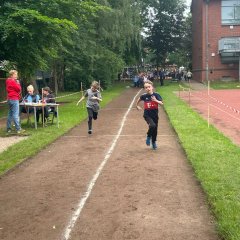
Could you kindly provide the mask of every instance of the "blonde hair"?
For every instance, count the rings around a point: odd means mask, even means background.
[[[91,84],[91,86],[97,88],[98,90],[99,86],[99,83],[97,81],[93,81]]]
[[[9,73],[10,78],[11,77],[15,74],[18,74],[18,71],[16,70],[10,70]]]
[[[27,90],[31,90],[34,91],[34,89],[33,85],[29,85],[27,88]]]
[[[147,80],[144,82],[144,86],[145,84],[149,84],[153,86],[153,82],[149,80]]]

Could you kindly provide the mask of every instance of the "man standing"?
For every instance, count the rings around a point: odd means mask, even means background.
[[[7,100],[8,102],[9,109],[7,121],[7,133],[11,133],[12,130],[11,125],[12,121],[14,122],[17,133],[17,134],[21,134],[23,131],[21,128],[19,116],[19,101],[21,94],[21,86],[18,80],[17,81],[18,76],[18,72],[15,70],[10,70],[9,75],[9,76],[6,81]]]

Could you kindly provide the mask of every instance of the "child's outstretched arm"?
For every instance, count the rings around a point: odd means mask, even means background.
[[[83,95],[79,101],[78,101],[76,105],[78,106],[80,103],[85,97]]]
[[[140,97],[139,97],[136,103],[136,106],[137,110],[141,110],[142,108],[137,104],[139,104],[141,100]]]

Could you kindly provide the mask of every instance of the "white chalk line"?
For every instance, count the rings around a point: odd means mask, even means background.
[[[81,136],[64,136],[61,138],[89,138],[93,137],[88,135],[85,135]],[[132,138],[139,137],[144,137],[145,139],[146,135],[147,134],[144,134],[140,135],[119,135],[119,137],[134,137]],[[110,137],[115,137],[118,135],[95,135],[94,138]],[[170,135],[158,134],[159,137],[171,137],[176,135]]]
[[[141,91],[141,89],[135,96],[132,101],[121,122],[121,125],[117,135],[115,137],[104,159],[98,168],[95,174],[92,179],[88,185],[87,190],[83,195],[78,203],[76,211],[73,213],[63,235],[63,240],[68,240],[74,227],[76,222],[80,216],[82,210],[86,202],[89,197],[96,182],[104,167],[111,155],[114,149],[123,129],[127,116],[129,113],[138,95]]]

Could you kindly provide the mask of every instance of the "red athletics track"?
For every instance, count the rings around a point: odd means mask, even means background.
[[[210,124],[212,124],[220,131],[226,136],[231,139],[234,143],[240,145],[240,90],[236,89],[232,90],[210,90],[209,107],[210,105],[210,119],[209,117]],[[190,96],[190,106],[194,109],[199,113],[207,120],[208,118],[208,93],[207,88],[206,90],[196,91],[191,91]],[[180,97],[184,100],[189,103],[189,93],[186,91],[180,93]]]

